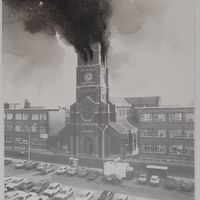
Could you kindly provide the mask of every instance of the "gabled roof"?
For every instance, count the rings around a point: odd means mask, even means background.
[[[119,131],[117,132],[121,134],[125,134],[130,130],[135,131],[138,129],[135,127],[126,120],[117,120],[119,121],[115,122],[110,121],[109,124],[109,125],[117,131]]]
[[[160,97],[158,96],[154,96],[150,97],[127,97],[125,98],[129,103],[135,107],[150,107],[154,106],[155,107],[159,106],[160,102]]]
[[[127,108],[127,106],[131,107],[131,105],[125,98],[119,97],[110,97],[110,102],[111,102],[117,106],[126,106]]]

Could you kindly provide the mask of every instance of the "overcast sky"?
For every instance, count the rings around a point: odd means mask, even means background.
[[[195,0],[113,0],[113,15],[110,21],[111,36],[110,37],[110,47],[108,61],[109,74],[110,96],[120,97],[135,96],[161,96],[163,105],[173,105],[177,104],[186,105],[190,104],[195,98]],[[54,37],[50,37],[43,34],[36,34],[32,35],[24,31],[21,23],[14,21],[3,23],[3,43],[4,87],[4,100],[8,102],[16,102],[23,103],[25,98],[29,99],[32,105],[43,105],[47,107],[68,106],[75,102],[75,85],[77,56],[73,48]]]

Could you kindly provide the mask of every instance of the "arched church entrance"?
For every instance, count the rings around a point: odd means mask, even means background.
[[[83,139],[83,150],[84,152],[83,153],[87,155],[91,155],[94,154],[94,146],[93,139],[91,137],[85,136]]]

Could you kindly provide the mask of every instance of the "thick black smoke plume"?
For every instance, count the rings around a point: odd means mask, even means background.
[[[13,10],[17,11],[24,24],[25,30],[31,33],[44,32],[50,35],[55,35],[57,31],[63,38],[74,46],[76,51],[80,53],[85,61],[93,58],[93,53],[91,48],[91,44],[97,42],[101,44],[101,48],[102,60],[104,62],[107,55],[109,31],[108,30],[108,20],[111,14],[111,0],[3,0],[5,4],[9,6]]]

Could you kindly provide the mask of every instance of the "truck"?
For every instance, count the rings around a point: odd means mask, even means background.
[[[129,165],[129,163],[124,162],[120,162],[117,160],[113,161],[106,161],[104,164],[104,176],[108,176],[115,175],[119,178],[122,179],[131,179],[133,178],[134,168]]]

